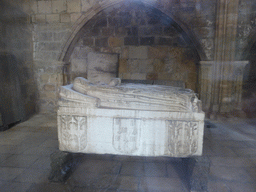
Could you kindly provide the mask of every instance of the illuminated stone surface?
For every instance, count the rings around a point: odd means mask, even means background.
[[[156,85],[128,84],[119,84],[119,79],[114,79],[110,85],[95,85],[83,78],[76,78],[73,84],[61,87],[58,114],[58,137],[61,151],[88,153],[130,155],[141,156],[161,156],[182,157],[202,155],[204,121],[204,114],[201,110],[200,102],[192,91],[168,86]]]

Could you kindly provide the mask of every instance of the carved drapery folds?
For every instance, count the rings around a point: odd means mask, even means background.
[[[154,110],[167,111],[190,111],[201,112],[201,107],[200,102],[197,98],[196,94],[192,90],[186,89],[182,89],[175,87],[160,85],[154,85],[132,84],[118,84],[114,86],[104,84],[100,85],[93,84],[89,81],[83,78],[79,77],[74,80],[73,89],[79,92],[88,96],[99,100],[98,107],[104,107],[120,109]],[[60,94],[64,97],[67,94],[62,94],[66,90],[62,89]]]
[[[95,85],[82,78],[77,78],[73,85],[62,86],[60,90],[60,95],[58,115],[58,131],[60,150],[72,152],[87,153],[132,155],[143,156],[160,156],[183,157],[202,155],[204,120],[204,114],[201,109],[201,102],[192,91],[168,86],[156,85],[128,84],[120,84],[118,80],[110,85]]]

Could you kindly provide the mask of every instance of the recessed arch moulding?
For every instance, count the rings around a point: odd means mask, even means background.
[[[207,38],[212,38],[211,34],[209,37],[205,36],[200,35],[205,32],[202,29],[201,31],[199,26],[206,27],[212,27],[213,23],[213,20],[209,19],[205,21],[199,21],[195,21],[194,25],[196,28],[198,34],[195,34],[189,26],[185,22],[188,18],[182,20],[180,17],[173,15],[169,8],[170,4],[166,1],[162,1],[158,2],[157,0],[100,0],[93,4],[91,8],[89,8],[87,12],[83,13],[80,18],[76,21],[72,27],[71,32],[66,42],[63,47],[59,57],[59,61],[67,62],[68,59],[79,37],[79,33],[83,26],[91,19],[96,15],[105,9],[109,8],[113,6],[118,5],[121,7],[122,4],[139,3],[157,9],[173,20],[187,36],[187,40],[191,42],[196,50],[201,60],[212,60],[211,56],[207,55],[206,54],[204,49],[208,50],[212,48],[211,41],[206,41]],[[200,20],[200,16],[205,15],[198,15],[198,18],[194,18]],[[185,18],[188,15],[184,13]],[[201,36],[201,39],[197,37]],[[209,24],[204,24],[206,22]]]
[[[205,35],[202,29],[203,22],[195,22],[193,28],[187,24],[189,18],[189,14],[196,15],[197,10],[194,5],[187,9],[191,12],[187,15],[184,11],[184,17],[174,15],[176,12],[166,3],[162,2],[161,4],[155,1],[112,1],[101,1],[96,3],[81,16],[73,26],[70,35],[65,44],[59,57],[59,61],[66,63],[78,61],[74,57],[76,51],[82,47],[94,47],[93,51],[104,52],[113,52],[113,48],[118,51],[115,51],[121,55],[125,54],[119,49],[127,49],[137,47],[146,47],[149,57],[145,58],[138,58],[131,56],[134,58],[121,57],[119,61],[122,66],[118,68],[123,71],[120,77],[124,79],[157,79],[185,81],[186,87],[199,92],[198,79],[198,63],[202,60],[211,60],[211,54],[204,53],[213,48],[212,44],[213,40],[211,35]],[[108,13],[116,13],[135,5],[138,9],[143,8],[142,12],[151,11],[150,15],[159,15],[157,16],[162,25],[162,34],[156,34],[156,32],[152,32],[147,34],[141,34],[143,33],[141,29],[143,24],[130,24],[129,31],[125,32],[127,36],[116,35],[116,32],[110,33],[108,37],[113,37],[115,42],[120,40],[121,45],[109,45],[110,39],[105,40],[107,45],[102,45],[101,47],[97,47],[97,42],[100,37],[94,34],[87,35],[85,34],[86,28],[91,29],[95,25],[90,23],[94,21],[102,15],[104,16]],[[148,71],[142,71],[143,66],[135,66],[135,68],[139,70],[131,71],[130,63],[134,63],[134,61],[141,59],[139,62],[146,60],[147,65],[151,67],[151,71],[147,68]],[[167,52],[167,54],[174,53],[176,54],[176,58],[166,58],[166,54],[158,55],[154,58],[152,55],[152,50],[155,55],[155,52],[162,53]],[[93,37],[92,44],[88,45],[83,40],[84,36],[89,37]],[[124,42],[126,38],[138,39],[137,43],[131,44]],[[176,74],[161,73],[166,70],[172,71],[176,69]],[[161,66],[167,62],[171,62],[174,67],[166,66]],[[173,33],[179,33],[175,38]],[[104,44],[104,42],[99,42],[98,44]],[[157,23],[154,27],[160,26]],[[109,26],[109,21],[107,21],[107,26]],[[168,31],[168,26],[172,31]],[[171,74],[175,78],[170,78]],[[197,19],[193,16],[194,21]],[[132,30],[134,25],[135,31]],[[169,42],[165,41],[169,38]],[[103,23],[103,28],[106,27]],[[178,3],[176,7],[180,6]],[[101,39],[104,39],[103,35]],[[183,71],[179,69],[184,69]]]

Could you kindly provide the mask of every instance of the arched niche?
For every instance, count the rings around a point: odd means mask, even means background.
[[[83,58],[85,62],[87,57],[82,58],[73,56],[78,54],[76,49],[85,49],[84,55],[89,51],[95,52],[116,53],[120,54],[119,63],[119,74],[121,78],[126,79],[167,80],[185,81],[186,87],[197,91],[198,83],[198,64],[200,60],[206,60],[206,57],[195,35],[182,23],[169,13],[157,8],[152,4],[140,2],[128,3],[124,1],[112,1],[102,6],[92,8],[79,19],[73,27],[72,32],[65,45],[60,56],[59,60],[72,63],[72,59],[78,59],[77,63],[83,63]],[[147,50],[147,56],[129,56],[131,48],[140,51]],[[136,63],[134,69],[135,70],[131,70],[131,63]],[[84,76],[82,73],[73,75]],[[76,72],[82,72],[79,68]],[[120,17],[122,21],[118,20],[117,17]],[[146,63],[144,67],[141,63]]]

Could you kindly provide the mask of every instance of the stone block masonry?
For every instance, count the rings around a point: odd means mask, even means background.
[[[125,4],[120,12],[111,8],[107,9],[91,19],[82,29],[84,33],[80,37],[71,57],[71,80],[80,75],[87,78],[86,72],[78,73],[77,68],[86,68],[88,59],[87,55],[91,52],[95,52],[114,53],[119,54],[119,72],[118,76],[124,79],[143,80],[158,80],[181,81],[185,82],[188,88],[195,90],[196,85],[196,67],[191,67],[191,65],[195,65],[196,59],[191,56],[193,52],[191,45],[187,43],[181,34],[173,24],[163,22],[165,19],[161,13],[153,10],[140,4],[133,4],[129,5]],[[81,59],[76,50],[81,50],[83,47],[84,62],[81,62]],[[82,67],[77,67],[78,61]],[[185,62],[190,64],[184,65]],[[177,66],[182,65],[182,67]]]
[[[66,23],[61,23],[56,21],[56,23],[48,24],[46,23],[38,25],[34,25],[33,37],[34,45],[34,62],[35,66],[34,69],[39,93],[38,96],[38,104],[40,112],[55,112],[57,104],[58,92],[58,86],[62,85],[63,77],[63,64],[58,62],[57,62],[60,52],[63,45],[68,36],[69,32],[70,24]],[[54,14],[55,16],[58,14]]]
[[[45,94],[45,91],[54,92],[47,82],[41,82],[39,77],[44,74],[52,76],[48,69],[59,72],[63,69],[56,69],[59,67],[58,60],[60,53],[68,38],[74,25],[81,16],[89,13],[95,16],[82,28],[86,31],[83,33],[84,37],[80,36],[75,47],[82,48],[89,48],[83,50],[84,58],[76,58],[75,53],[70,57],[68,57],[66,62],[71,62],[71,69],[70,78],[72,79],[78,75],[86,77],[87,63],[87,56],[89,52],[103,52],[119,54],[120,64],[122,59],[126,59],[126,67],[120,66],[119,76],[125,78],[177,80],[185,81],[189,88],[195,89],[195,77],[196,71],[190,71],[189,67],[184,67],[182,73],[189,73],[179,78],[174,72],[175,65],[171,69],[167,63],[172,57],[172,62],[178,65],[183,62],[182,57],[195,63],[194,58],[188,57],[186,53],[192,51],[191,47],[183,38],[172,20],[158,10],[144,4],[144,2],[136,4],[113,0],[113,4],[108,8],[104,7],[110,2],[105,0],[49,0],[43,1],[39,0],[25,1],[21,3],[16,1],[10,0],[10,2],[22,7],[23,11],[29,15],[32,26],[33,56],[34,70],[40,97],[38,103],[41,109],[54,111],[54,105],[46,103],[57,103],[52,101],[52,93]],[[206,42],[210,42],[211,38],[207,33],[214,27],[214,15],[211,11],[203,11],[194,1],[182,2],[177,2],[172,1],[168,2],[155,3],[155,8],[165,7],[166,12],[171,12],[192,29],[197,28],[196,35],[201,39],[201,31]],[[138,69],[131,71],[129,65],[136,62],[149,63],[148,68],[141,64]],[[213,46],[208,46],[201,41],[204,47],[207,47],[207,57],[212,57]],[[131,53],[129,46],[138,48],[139,52]],[[215,5],[209,0],[208,0],[203,5],[211,5],[209,10]],[[181,7],[186,7],[186,14],[180,15],[179,10],[185,9]],[[57,92],[57,82],[49,84],[54,86]],[[204,31],[203,27],[209,27]],[[97,13],[104,8],[104,11]],[[113,5],[117,2],[121,4]]]

